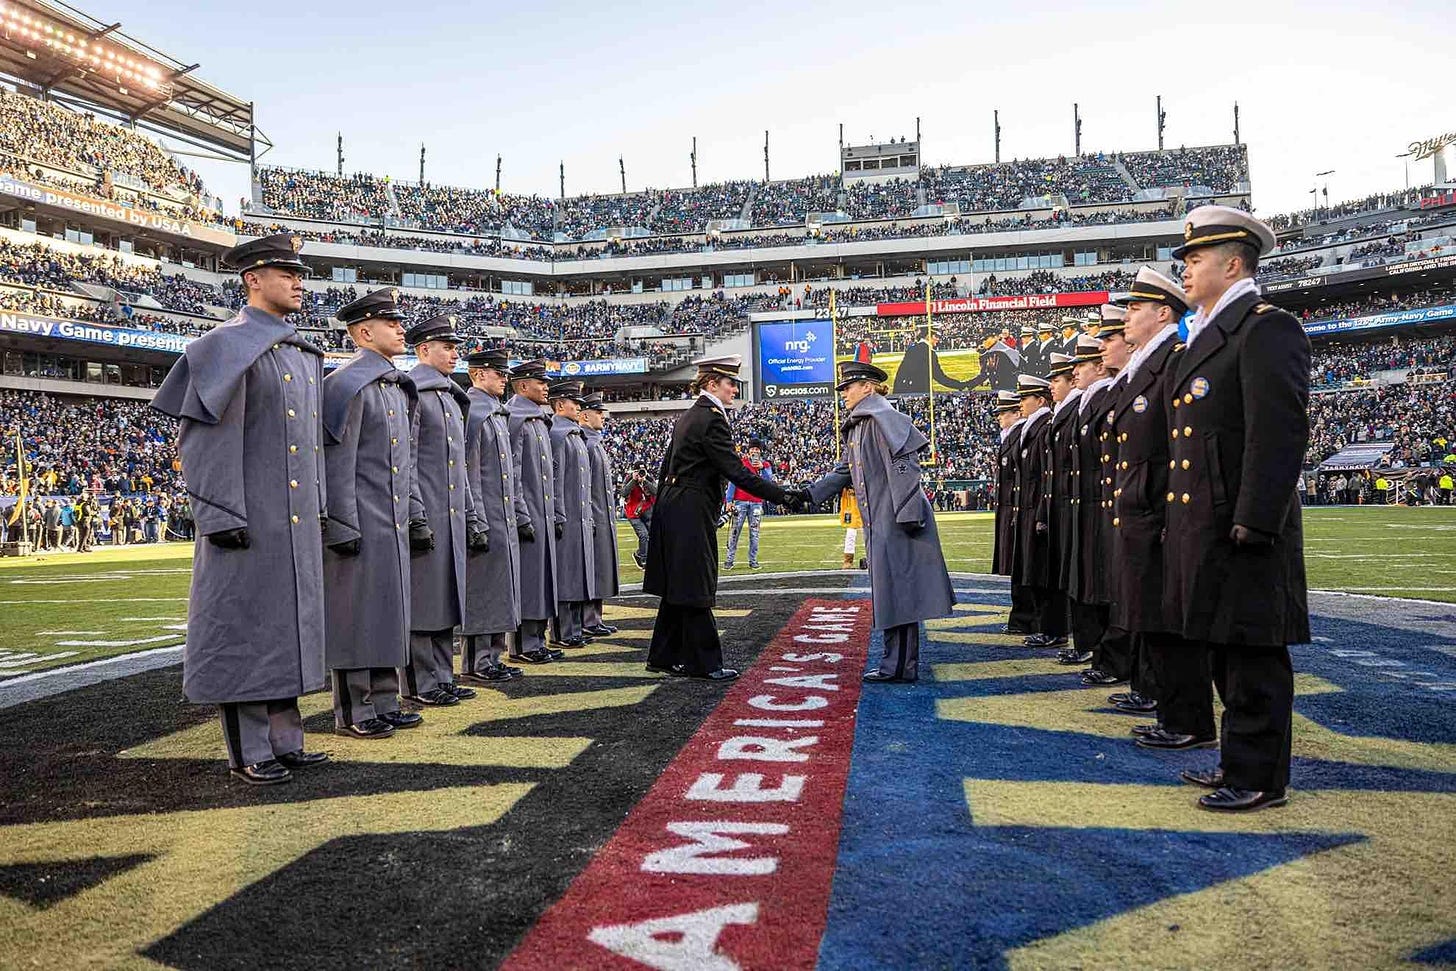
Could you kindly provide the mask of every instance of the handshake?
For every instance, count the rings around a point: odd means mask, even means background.
[[[803,512],[812,508],[814,503],[808,487],[784,489],[783,505],[792,512]]]

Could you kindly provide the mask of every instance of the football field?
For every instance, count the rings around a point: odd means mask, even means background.
[[[106,548],[87,554],[40,555],[24,559],[0,559],[0,679],[61,665],[179,644],[184,640],[191,551],[190,543]],[[1456,508],[1385,507],[1321,507],[1305,510],[1306,558],[1310,588],[1367,595],[1456,602]],[[759,566],[764,573],[833,569],[841,565],[844,533],[834,516],[767,517],[763,523]],[[992,540],[991,513],[940,513],[938,519],[948,568],[955,573],[988,573]],[[631,559],[637,541],[626,523],[617,523],[622,583],[640,583],[641,573]],[[745,526],[735,567],[730,576],[749,572]],[[730,530],[726,525],[719,533],[725,556]],[[861,535],[855,560],[865,552]]]

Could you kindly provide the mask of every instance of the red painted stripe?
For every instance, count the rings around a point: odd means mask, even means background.
[[[825,925],[871,618],[869,601],[808,600],[722,700],[611,839],[502,966],[513,971],[572,968],[813,969]]]

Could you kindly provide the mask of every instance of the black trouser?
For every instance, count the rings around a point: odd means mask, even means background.
[[[1008,626],[1031,633],[1037,632],[1039,620],[1037,613],[1035,598],[1031,588],[1013,581],[1011,585],[1011,608],[1008,620]]]
[[[1109,625],[1094,652],[1091,667],[1122,680],[1129,680],[1132,672],[1133,652],[1130,634],[1124,629],[1115,625]]]
[[[1076,648],[1080,651],[1095,652],[1108,629],[1110,609],[1106,604],[1087,604],[1073,599],[1070,603],[1071,630]]]
[[[1132,690],[1148,699],[1161,700],[1162,692],[1156,659],[1148,641],[1149,635],[1143,632],[1135,632],[1130,635],[1132,650],[1132,659],[1129,679]]]
[[[1212,738],[1215,734],[1209,651],[1203,643],[1185,641],[1180,635],[1168,633],[1146,633],[1141,635],[1156,672],[1158,686],[1159,720],[1168,732],[1189,735],[1202,739]]]
[[[1068,600],[1064,591],[1048,587],[1032,587],[1037,609],[1037,630],[1045,636],[1054,638],[1065,637],[1069,632]]]
[[[1221,762],[1226,786],[1261,791],[1279,791],[1288,785],[1290,771],[1293,697],[1293,669],[1287,646],[1207,644],[1213,679],[1225,704],[1221,732]]]
[[[682,665],[689,674],[704,674],[723,668],[723,658],[717,625],[711,608],[673,604],[664,600],[660,603],[649,648],[648,663],[654,667],[665,668]]]
[[[277,700],[221,703],[219,707],[229,766],[234,769],[271,760],[280,755],[301,751],[304,746],[302,725],[296,697]]]

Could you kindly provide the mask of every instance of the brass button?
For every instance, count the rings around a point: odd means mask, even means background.
[[[297,453],[298,449],[295,444],[290,444],[288,447],[290,453]]]
[[[398,445],[398,439],[396,438],[391,438],[391,444],[394,445]]]
[[[387,413],[389,417],[393,417],[395,416],[395,412],[393,409],[389,409]]]
[[[315,379],[313,377],[309,377],[311,378],[308,378],[308,382],[311,386],[315,383]]]
[[[452,492],[456,487],[454,483],[450,483],[449,488]]]
[[[1120,463],[1120,468],[1124,470],[1128,469],[1129,465],[1128,461],[1126,459]]]
[[[1166,497],[1166,501],[1170,502],[1174,501],[1175,497],[1175,493],[1169,492]]]
[[[1104,453],[1102,457],[1102,463],[1110,462],[1111,458],[1110,454]]]
[[[1194,399],[1192,393],[1185,393],[1183,398],[1183,402],[1186,403],[1191,404]]]
[[[400,497],[397,495],[392,496],[394,502],[397,503],[400,501]]]
[[[1181,402],[1178,398],[1174,398],[1171,403],[1174,408],[1179,407]]]
[[[1188,504],[1191,499],[1190,495],[1187,493],[1183,493],[1180,498],[1183,504]]]
[[[287,411],[287,416],[291,418],[296,416],[295,410],[290,407]]]
[[[1119,437],[1119,442],[1126,442],[1128,438],[1128,432],[1123,432]]]
[[[1190,426],[1184,426],[1183,430],[1183,434],[1185,437],[1190,436],[1193,430]]]
[[[456,509],[452,506],[449,511],[452,515],[456,513]]]
[[[1187,470],[1191,467],[1191,462],[1187,459],[1183,459],[1181,465],[1182,469]]]
[[[454,460],[450,460],[449,459],[448,464],[450,467],[454,467],[456,463],[455,462]]]
[[[292,382],[292,377],[291,373],[283,373],[283,380],[286,382]]]
[[[292,523],[297,524],[300,522],[299,516],[295,514],[290,517]]]
[[[1115,516],[1112,522],[1114,527],[1120,527],[1120,519]]]
[[[1114,490],[1113,497],[1120,497],[1123,490],[1120,488]]]
[[[1170,470],[1176,468],[1176,460],[1170,460],[1169,465]]]
[[[289,484],[291,489],[295,489],[299,486],[297,480],[290,480]]]
[[[280,349],[281,345],[282,344],[276,343],[272,345],[272,350],[276,350]]]
[[[398,474],[399,470],[397,466],[391,466],[391,470],[393,474]]]
[[[1179,436],[1179,430],[1176,428],[1174,428],[1171,433],[1172,439],[1177,439]]]

